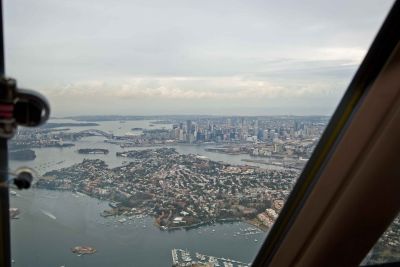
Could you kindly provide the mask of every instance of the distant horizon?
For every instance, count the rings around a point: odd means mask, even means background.
[[[115,114],[102,114],[94,115],[83,115],[61,116],[51,116],[50,119],[66,119],[81,118],[85,117],[89,118],[98,117],[103,117],[107,118],[114,117],[145,117],[143,118],[150,117],[330,117],[333,115],[315,114],[303,115],[285,114],[263,115],[242,115],[238,114],[232,115],[203,114],[165,114],[161,115],[161,114],[146,115],[120,114],[121,115]]]

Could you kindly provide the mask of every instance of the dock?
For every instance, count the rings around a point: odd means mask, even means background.
[[[179,249],[172,249],[171,253],[172,255],[172,267],[190,267],[194,266],[198,267],[202,266],[207,267],[250,267],[250,263],[245,263],[235,260],[227,258],[218,257],[212,256],[207,255],[196,252],[193,253],[187,250]]]

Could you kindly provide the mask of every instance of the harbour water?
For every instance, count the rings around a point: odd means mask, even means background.
[[[11,196],[11,206],[20,209],[19,219],[12,220],[11,224],[12,242],[12,257],[15,261],[13,266],[151,266],[172,266],[171,252],[172,248],[182,248],[208,255],[229,258],[248,263],[252,261],[266,236],[265,232],[258,232],[251,235],[245,235],[244,229],[250,228],[248,224],[240,222],[209,225],[190,230],[162,231],[155,227],[153,217],[133,218],[122,223],[115,217],[104,218],[100,216],[101,211],[108,208],[108,202],[98,200],[84,195],[66,192],[32,189],[31,190],[18,192],[16,196]],[[103,137],[89,137],[78,141],[74,147],[58,148],[45,148],[35,149],[37,157],[34,161],[21,162],[15,161],[10,162],[10,169],[14,170],[21,166],[28,166],[33,168],[41,175],[47,171],[64,167],[80,162],[85,158],[97,158],[102,159],[111,167],[119,166],[129,159],[116,157],[115,152],[132,149],[147,149],[145,148],[121,148],[116,145],[105,143]],[[149,121],[127,121],[126,123],[114,122],[99,122],[100,126],[92,127],[72,127],[71,131],[78,131],[90,128],[98,129],[116,134],[124,134],[130,132],[133,127],[147,128],[151,127]],[[202,155],[214,160],[235,164],[245,164],[241,159],[250,157],[246,155],[229,155],[206,152],[202,146],[177,145],[176,150],[181,153],[193,153]],[[92,255],[77,256],[71,252],[71,247],[85,245],[95,247],[98,251]],[[106,155],[99,154],[91,155],[82,155],[75,151],[81,148],[106,148],[111,152]],[[171,125],[156,125],[151,128],[171,127]]]

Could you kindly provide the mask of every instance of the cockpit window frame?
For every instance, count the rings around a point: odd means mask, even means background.
[[[285,239],[288,232],[295,223],[298,215],[314,188],[320,177],[321,173],[333,154],[349,124],[352,122],[352,118],[362,103],[370,88],[379,75],[395,49],[399,42],[400,36],[400,31],[397,29],[400,24],[400,2],[396,1],[393,6],[376,37],[363,61],[352,80],[324,132],[317,146],[296,183],[275,223],[270,231],[257,256],[252,266],[271,266],[272,260],[280,249],[282,243]]]

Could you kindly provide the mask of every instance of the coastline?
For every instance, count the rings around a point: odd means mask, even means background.
[[[266,232],[270,229],[258,221],[257,218],[250,219],[238,218],[226,218],[207,221],[202,221],[198,223],[188,225],[170,226],[168,227],[159,225],[156,217],[149,214],[143,213],[136,213],[135,215],[147,216],[152,218],[154,220],[153,225],[157,228],[162,231],[168,231],[185,230],[196,229],[200,227],[208,225],[209,226],[216,224],[214,223],[223,224],[228,223],[243,222],[253,226],[262,231]],[[36,189],[42,190],[64,192],[68,192],[82,196],[111,203],[110,200],[90,195],[85,192],[69,190],[70,189],[59,189],[61,188],[53,189],[37,187],[33,187]],[[126,207],[121,207],[117,208],[112,208],[112,213],[107,210],[101,211],[98,215],[104,218],[111,217],[129,217],[129,215],[117,212],[121,208],[128,208]],[[108,215],[103,215],[105,213]]]
[[[260,230],[264,232],[268,232],[270,229],[271,228],[263,224],[256,218],[253,219],[244,221],[247,223],[258,228]]]

